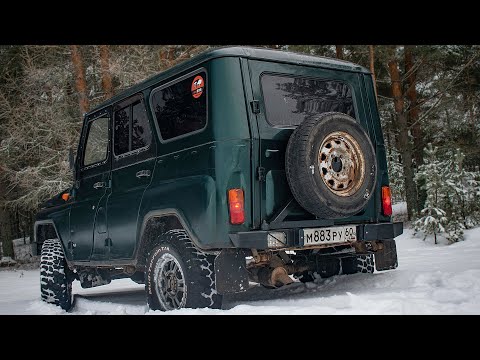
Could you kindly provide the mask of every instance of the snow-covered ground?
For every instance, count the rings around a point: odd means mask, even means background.
[[[275,290],[270,290],[257,286],[244,293],[225,297],[223,310],[199,309],[183,309],[168,314],[348,314],[480,314],[480,228],[466,231],[465,241],[450,245],[433,245],[431,241],[423,241],[421,236],[414,237],[410,229],[397,239],[399,267],[395,270],[370,274],[358,274],[337,276],[314,283],[306,284],[297,283]],[[134,284],[130,279],[122,279],[105,286],[89,289],[82,289],[78,282],[74,282],[74,291],[77,295],[75,307],[70,314],[165,314],[159,311],[147,311],[143,285]],[[39,278],[38,271],[32,270],[0,271],[0,314],[67,314],[62,310],[39,300]]]

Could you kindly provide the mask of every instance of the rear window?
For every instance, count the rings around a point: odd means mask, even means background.
[[[344,82],[337,80],[329,80],[310,78],[305,78],[282,75],[263,74],[261,78],[261,83],[266,111],[266,116],[267,120],[272,126],[285,127],[297,126],[302,123],[307,116],[328,112],[338,112],[343,113],[355,118],[355,114],[351,88]]]
[[[169,86],[154,91],[151,98],[152,106],[162,139],[167,140],[191,133],[199,131],[206,126],[207,118],[207,78],[205,72],[200,72],[187,77]]]

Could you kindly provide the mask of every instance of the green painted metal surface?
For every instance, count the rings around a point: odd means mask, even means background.
[[[148,117],[153,133],[152,147],[142,155],[118,160],[113,157],[111,140],[108,162],[100,167],[84,172],[77,169],[77,184],[72,191],[73,197],[66,205],[43,209],[37,215],[37,220],[52,219],[66,248],[73,243],[73,261],[88,261],[131,260],[140,243],[142,226],[148,216],[164,213],[174,213],[181,218],[197,245],[205,249],[233,247],[229,233],[259,229],[262,223],[270,221],[272,217],[291,197],[285,175],[284,155],[286,146],[293,129],[275,128],[267,124],[260,82],[260,74],[267,72],[319,78],[339,79],[351,86],[354,95],[357,119],[367,130],[377,151],[379,174],[377,190],[363,214],[336,222],[374,222],[388,218],[379,218],[379,190],[381,185],[387,183],[385,152],[371,79],[367,70],[357,65],[335,60],[260,49],[231,48],[211,51],[179,65],[123,92],[91,112],[87,117],[110,108],[134,94],[142,94],[146,101]],[[208,119],[206,127],[200,132],[168,142],[161,141],[149,100],[151,91],[181,76],[202,68],[207,72]],[[230,225],[226,192],[231,188],[244,188],[246,220],[243,225]],[[104,181],[112,186],[94,190],[93,184]],[[142,170],[150,170],[150,177],[139,178],[135,175]],[[251,103],[254,99],[259,102],[259,113],[254,113]],[[258,168],[264,168],[265,179],[258,179]],[[78,154],[83,152],[84,134],[81,139]]]

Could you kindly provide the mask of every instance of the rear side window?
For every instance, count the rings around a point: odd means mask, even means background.
[[[130,121],[131,117],[130,112],[130,108],[129,106],[114,112],[114,152],[116,156],[129,152],[129,143]]]
[[[145,147],[149,145],[151,141],[151,133],[149,125],[145,107],[143,102],[139,102],[132,105],[132,142],[131,146],[133,151]]]
[[[151,133],[145,107],[143,100],[139,100],[114,112],[114,152],[116,156],[118,156],[137,150],[145,148],[151,144]]]
[[[307,116],[328,112],[341,112],[355,118],[355,114],[351,88],[344,82],[337,80],[327,80],[311,78],[305,78],[281,75],[264,74],[261,78],[261,83],[266,111],[266,116],[267,120],[272,126],[285,127],[297,126],[302,123]]]
[[[153,91],[151,99],[153,109],[162,139],[167,140],[198,131],[204,128],[207,122],[207,82],[206,72],[200,72],[193,75],[189,76],[169,86],[162,88]]]

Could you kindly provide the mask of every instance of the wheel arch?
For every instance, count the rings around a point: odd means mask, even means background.
[[[200,248],[198,239],[180,211],[174,208],[167,208],[169,209],[155,210],[150,211],[144,216],[140,230],[138,244],[134,252],[134,257],[136,260],[138,266],[144,266],[146,261],[148,250],[157,243],[158,238],[169,230],[181,228],[186,231],[194,245]]]
[[[34,242],[37,246],[33,248],[36,252],[35,256],[36,255],[40,255],[42,245],[45,240],[52,238],[57,238],[60,240],[65,256],[67,253],[65,248],[65,244],[61,237],[53,220],[37,220],[34,225]]]

